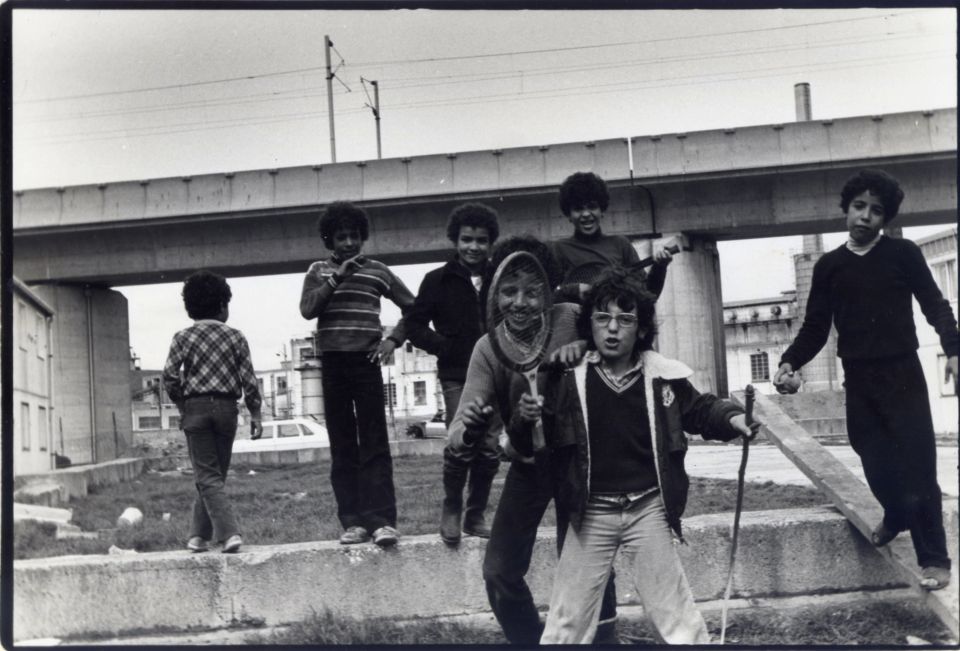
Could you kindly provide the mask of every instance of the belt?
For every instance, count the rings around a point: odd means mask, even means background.
[[[590,499],[608,504],[617,505],[623,507],[634,503],[642,499],[659,491],[659,486],[654,486],[642,491],[637,491],[617,494],[601,493],[590,493]]]
[[[197,400],[209,401],[216,400],[226,400],[235,402],[239,400],[239,396],[237,396],[223,392],[205,392],[207,393],[194,394],[184,397],[184,401]]]

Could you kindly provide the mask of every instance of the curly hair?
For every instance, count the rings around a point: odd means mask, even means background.
[[[193,273],[185,280],[181,293],[188,316],[193,319],[204,319],[217,317],[223,306],[229,303],[232,297],[232,292],[226,280],[223,276],[207,270],[200,270]]]
[[[884,223],[891,221],[898,213],[904,194],[897,179],[882,170],[874,169],[865,169],[848,179],[841,192],[840,206],[843,212],[847,212],[850,204],[854,198],[867,191],[879,197],[884,209]]]
[[[483,279],[480,292],[480,301],[481,309],[485,309],[489,289],[489,285],[496,270],[504,259],[514,252],[523,251],[530,253],[539,261],[547,276],[551,288],[556,288],[562,279],[562,271],[549,245],[526,233],[525,235],[511,236],[497,243],[492,250],[489,264]]]
[[[450,213],[447,226],[447,238],[455,244],[458,240],[462,226],[487,229],[491,245],[496,241],[499,235],[498,215],[496,211],[482,203],[466,203],[458,206]]]
[[[573,208],[585,205],[590,202],[596,202],[602,212],[606,211],[609,205],[609,193],[605,181],[593,172],[576,172],[566,178],[560,186],[559,195],[559,203],[563,215],[569,216]]]
[[[651,350],[657,333],[655,308],[656,296],[647,290],[641,273],[616,265],[603,272],[584,297],[581,311],[577,320],[577,328],[579,336],[587,340],[589,349],[596,349],[593,339],[591,317],[595,311],[603,311],[612,304],[624,311],[636,310],[638,318],[638,328],[645,331],[642,337],[638,337],[634,353]]]
[[[366,241],[369,236],[369,219],[365,211],[352,203],[344,201],[338,201],[329,204],[322,213],[317,223],[317,227],[325,245],[330,250],[334,249],[333,240],[334,234],[340,229],[349,229],[358,231],[362,240]]]

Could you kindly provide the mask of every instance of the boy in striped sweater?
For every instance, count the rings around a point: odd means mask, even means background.
[[[305,275],[300,304],[301,315],[306,319],[317,318],[317,342],[322,361],[322,382],[324,405],[331,450],[331,480],[338,507],[338,516],[345,531],[340,538],[340,544],[364,543],[371,539],[379,546],[390,546],[397,542],[395,494],[383,402],[383,385],[380,364],[406,336],[395,331],[382,340],[380,317],[380,297],[386,297],[404,310],[413,304],[414,296],[404,284],[386,265],[366,257],[360,252],[369,235],[369,219],[362,209],[348,202],[333,202],[321,215],[318,227],[325,246],[334,253],[329,258],[313,263]]]

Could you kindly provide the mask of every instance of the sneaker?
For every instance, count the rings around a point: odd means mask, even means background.
[[[926,590],[938,590],[947,586],[950,581],[950,569],[934,566],[928,566],[921,569],[922,578],[919,585]]]
[[[376,529],[373,533],[373,542],[380,547],[385,547],[395,545],[400,535],[394,527],[388,525]]]
[[[224,544],[222,551],[222,553],[234,553],[238,552],[242,544],[242,539],[240,535],[236,534],[229,537]]]
[[[345,532],[341,536],[339,540],[340,544],[355,544],[367,542],[370,538],[368,531],[363,526],[352,526],[347,528]]]
[[[208,551],[209,547],[209,542],[199,536],[192,536],[187,543],[187,549],[194,553],[198,553]]]

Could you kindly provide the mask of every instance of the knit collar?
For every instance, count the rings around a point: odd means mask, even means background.
[[[628,384],[637,376],[643,372],[644,364],[642,355],[635,362],[627,371],[622,374],[618,375],[613,374],[606,366],[603,362],[603,358],[598,351],[594,350],[588,352],[585,356],[586,363],[595,365],[603,377],[607,380],[615,387],[622,387]]]
[[[850,251],[857,255],[862,256],[864,255],[874,248],[883,236],[882,231],[869,243],[862,245],[855,242],[851,237],[847,239],[846,246]]]

